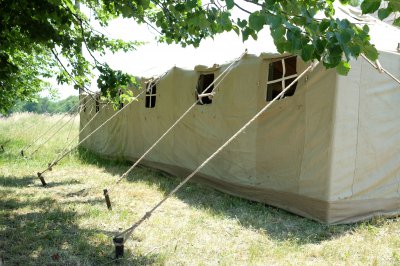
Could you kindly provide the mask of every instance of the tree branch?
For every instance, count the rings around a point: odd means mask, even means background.
[[[74,83],[76,85],[80,87],[82,86],[79,84],[78,83],[72,75],[67,69],[61,61],[60,59],[53,49],[51,49],[52,54],[53,54],[56,59],[58,63],[64,70],[68,75],[70,78]],[[90,90],[85,86],[83,84],[82,88],[92,99],[96,101],[96,100],[93,96],[95,93]],[[104,103],[108,103],[106,102],[101,102]]]
[[[251,14],[251,12],[245,9],[240,6],[235,2],[234,5],[244,12],[248,14]]]

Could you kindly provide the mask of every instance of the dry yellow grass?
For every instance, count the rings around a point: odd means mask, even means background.
[[[129,167],[129,163],[106,161],[85,151],[74,152],[45,176],[50,187],[42,188],[35,173],[43,169],[63,147],[69,132],[68,126],[55,139],[44,145],[32,159],[24,160],[18,154],[19,150],[59,118],[27,114],[20,114],[6,119],[0,119],[0,144],[10,140],[5,146],[5,152],[0,153],[0,256],[7,265],[111,265],[115,263],[112,239],[115,233],[130,226],[179,182],[177,178],[166,175],[158,171],[141,167],[132,172],[111,194],[114,211],[108,211],[103,201],[102,189],[108,187]],[[117,263],[124,265],[400,265],[400,218],[389,219],[379,218],[351,225],[327,226],[265,205],[230,196],[200,185],[191,183],[183,188],[133,234],[126,244],[126,256]],[[77,133],[79,121],[75,120],[72,135]],[[38,125],[27,132],[26,128],[34,124]]]

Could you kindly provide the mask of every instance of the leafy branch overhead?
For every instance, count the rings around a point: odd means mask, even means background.
[[[139,0],[135,1],[123,0],[111,1],[107,0],[81,0],[79,5],[90,12],[92,19],[105,28],[112,19],[119,17],[130,18],[139,23],[146,23],[160,32],[160,41],[168,43],[178,43],[183,46],[192,45],[197,47],[203,39],[223,32],[234,31],[245,40],[251,37],[256,39],[264,27],[270,27],[272,37],[279,52],[287,52],[299,55],[304,61],[319,60],[328,68],[336,67],[339,73],[345,74],[350,70],[349,60],[363,53],[371,60],[377,59],[378,52],[370,42],[368,26],[359,27],[346,20],[334,19],[334,0],[264,0],[213,0],[209,1],[191,0]],[[128,91],[127,86],[136,82],[130,75],[110,68],[107,64],[101,62],[101,56],[107,52],[128,51],[135,49],[140,43],[111,39],[92,27],[91,20],[77,8],[73,0],[0,0],[0,112],[5,112],[18,100],[28,100],[48,85],[46,78],[56,78],[59,83],[68,83],[85,90],[93,77],[95,68],[100,74],[97,83],[103,95],[116,103],[129,97],[120,97],[117,90]],[[379,18],[383,19],[400,11],[400,2],[396,0],[365,0],[360,2],[363,13],[377,12]],[[233,16],[235,9],[245,15],[239,18]],[[400,27],[400,18],[396,18],[393,23]],[[351,0],[340,0],[344,4],[348,4]],[[316,15],[321,13],[325,15],[322,19]],[[88,59],[82,54],[89,54]]]

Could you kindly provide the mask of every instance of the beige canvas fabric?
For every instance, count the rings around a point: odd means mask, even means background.
[[[387,76],[378,72],[364,60],[352,61],[352,70],[347,77],[338,76],[334,70],[326,70],[321,65],[299,81],[294,95],[279,100],[250,127],[200,171],[196,179],[227,193],[270,204],[313,219],[328,223],[344,223],[357,221],[376,215],[394,215],[400,213],[400,109],[400,86]],[[144,160],[143,164],[183,177],[196,168],[267,103],[266,98],[269,64],[276,59],[277,55],[263,54],[259,56],[246,55],[232,70],[222,83],[216,87],[212,104],[196,106]],[[195,101],[195,91],[199,74],[213,72],[217,78],[228,65],[210,67],[199,66],[192,70],[173,68],[158,82],[155,108],[145,108],[145,94],[141,94],[138,101],[133,103],[86,141],[83,146],[105,157],[137,160]],[[396,53],[381,52],[381,64],[398,77],[400,76],[400,55]],[[81,140],[115,112],[111,107],[105,107],[81,135]],[[81,113],[81,126],[85,125],[94,115],[94,111]],[[301,73],[308,65],[298,60],[296,73]],[[140,79],[144,87],[146,79]]]

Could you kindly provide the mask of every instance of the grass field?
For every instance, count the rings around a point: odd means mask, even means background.
[[[102,190],[112,184],[129,166],[129,162],[106,161],[83,150],[73,152],[51,171],[45,175],[50,186],[43,188],[35,173],[43,170],[65,146],[65,141],[78,133],[78,121],[73,119],[73,126],[67,126],[53,139],[47,143],[30,159],[24,159],[18,153],[61,117],[27,114],[18,114],[8,118],[0,118],[0,144],[4,143],[5,151],[0,152],[0,258],[4,265],[112,265],[117,263],[123,265],[400,265],[400,218],[385,219],[381,218],[350,225],[328,226],[261,204],[230,196],[191,182],[172,198],[146,222],[136,230],[125,246],[125,258],[115,261],[112,238],[116,233],[128,227],[179,183],[179,179],[151,169],[140,167],[133,171],[111,194],[114,210],[108,211],[103,201]],[[69,116],[61,120],[67,122]],[[27,151],[34,151],[34,146]]]

